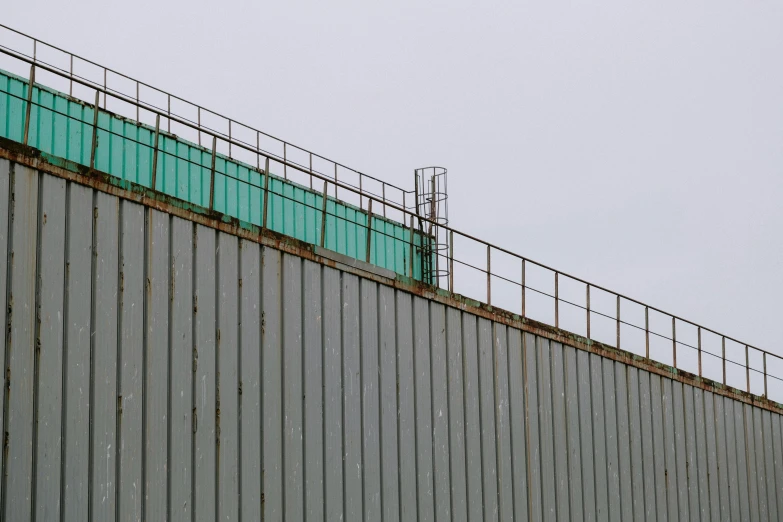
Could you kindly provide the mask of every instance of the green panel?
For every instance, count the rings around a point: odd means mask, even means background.
[[[37,84],[33,90],[28,144],[44,152],[84,165],[89,165],[93,131],[94,108],[90,105]],[[99,114],[95,168],[123,180],[151,188],[156,129],[100,109]],[[159,136],[155,189],[168,195],[204,207],[209,206],[212,151],[161,131]],[[272,230],[311,244],[320,244],[323,195],[271,174],[269,185],[267,227]],[[260,227],[263,221],[264,174],[255,168],[219,154],[215,163],[214,210]],[[367,234],[367,214],[359,208],[328,197],[325,248],[365,261]],[[400,224],[374,215],[372,222],[370,263],[407,276],[410,259],[410,230]],[[28,90],[26,80],[0,70],[0,136],[22,142]],[[414,279],[422,280],[421,232],[414,232]]]

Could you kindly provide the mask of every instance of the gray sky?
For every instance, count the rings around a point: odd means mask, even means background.
[[[413,167],[436,164],[449,168],[451,225],[525,255],[777,353],[783,353],[779,333],[783,308],[783,68],[783,5],[775,2],[551,2],[488,4],[461,2],[394,2],[384,6],[369,2],[153,2],[111,3],[95,1],[46,2],[31,0],[6,5],[2,22],[388,181],[411,188]]]

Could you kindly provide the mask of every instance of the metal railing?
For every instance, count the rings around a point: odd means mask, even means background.
[[[357,170],[228,117],[222,115],[180,97],[31,36],[0,23],[0,33],[11,33],[29,41],[32,45],[32,54],[27,54],[19,50],[0,44],[0,51],[10,56],[22,59],[69,80],[69,95],[73,96],[74,83],[96,89],[103,94],[103,109],[107,110],[108,100],[112,97],[135,106],[136,110],[135,119],[140,122],[141,111],[145,110],[162,118],[168,133],[174,121],[198,131],[197,142],[201,147],[203,135],[224,138],[228,146],[228,156],[232,158],[233,148],[237,146],[280,161],[283,166],[283,177],[288,180],[288,169],[295,166],[300,170],[332,178],[341,184],[358,190],[359,208],[364,208],[364,199],[372,197],[402,206],[412,205],[414,190],[407,190]],[[38,55],[42,47],[65,54],[67,69],[42,60]],[[84,77],[74,73],[74,67],[82,63],[98,69],[98,80]],[[125,79],[136,88],[134,93],[123,92],[110,86],[111,80]],[[172,102],[184,104],[195,110],[195,119],[189,118],[172,110]],[[225,131],[218,130],[208,125],[203,121],[208,115],[222,122]],[[157,106],[152,100],[154,92],[162,95],[165,100],[165,107]],[[254,143],[238,137],[238,133],[252,136]],[[313,166],[318,162],[328,165],[328,173],[324,167]],[[277,153],[262,147],[262,139],[265,147],[275,147]],[[262,168],[260,162],[255,167]]]
[[[770,364],[777,364],[783,370],[782,357],[637,300],[540,263],[455,229],[420,212],[417,204],[413,210],[404,202],[400,204],[389,199],[386,194],[377,195],[313,169],[208,128],[119,93],[37,61],[32,57],[0,47],[0,52],[31,65],[23,138],[26,144],[30,125],[30,108],[32,104],[32,88],[36,68],[48,71],[95,90],[95,105],[97,109],[101,96],[118,98],[154,114],[156,118],[156,138],[160,130],[161,119],[165,118],[195,129],[212,139],[212,162],[210,190],[210,209],[214,200],[215,154],[220,142],[258,155],[259,172],[268,173],[274,164],[303,173],[323,183],[323,195],[329,194],[332,185],[336,197],[339,189],[367,199],[367,229],[372,230],[373,215],[386,215],[387,210],[397,213],[410,232],[409,275],[413,276],[414,229],[432,228],[437,235],[448,234],[447,250],[433,249],[434,263],[446,263],[445,277],[437,272],[431,283],[443,287],[451,293],[482,300],[488,305],[516,294],[514,306],[503,303],[505,309],[530,319],[546,308],[555,327],[575,332],[581,328],[587,338],[597,340],[596,320],[608,322],[614,332],[610,341],[618,348],[642,354],[647,358],[668,359],[674,368],[686,370],[687,363],[682,362],[683,354],[696,356],[695,367],[686,371],[752,393],[755,386],[765,397],[770,398],[770,384],[775,384],[783,392],[783,372],[776,375],[767,370]],[[471,271],[485,281],[485,287],[463,283],[456,275],[455,268]],[[530,276],[533,270],[548,274],[552,283],[551,290],[536,288]],[[511,260],[516,267],[513,277],[491,267],[505,256],[505,266]],[[97,139],[98,123],[96,109],[89,167],[94,168]],[[629,331],[643,334],[643,352],[639,346],[626,347]],[[563,286],[581,285],[583,300],[563,295]],[[612,302],[612,313],[595,305],[597,292]],[[665,329],[651,327],[651,314],[657,314],[672,326]],[[583,318],[583,323],[576,328],[563,326],[565,316],[573,320],[574,311]],[[643,320],[633,321],[623,310],[630,305],[643,313]],[[322,208],[310,207],[323,213],[320,241],[323,246],[327,213],[324,197]],[[744,353],[744,361],[727,356],[727,342]],[[466,253],[462,259],[457,258],[463,251],[455,246],[455,239],[478,244],[464,249]],[[729,370],[743,370],[742,382],[729,382]],[[551,305],[537,307],[535,313],[531,308],[533,298],[545,298]],[[695,329],[695,342],[684,340],[682,328]],[[365,260],[369,261],[373,231],[367,234]],[[717,346],[711,349],[703,344],[704,335],[713,336]],[[669,349],[651,348],[654,341],[669,343]],[[468,260],[484,258],[475,254],[483,250],[487,253],[485,262]],[[163,152],[157,149],[157,137],[154,142],[154,157]],[[266,185],[262,196],[267,199],[269,191]],[[760,362],[751,364],[751,356]]]

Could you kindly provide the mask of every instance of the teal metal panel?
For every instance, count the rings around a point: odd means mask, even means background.
[[[171,196],[204,207],[209,206],[212,151],[163,131],[159,132],[156,184],[151,188],[154,156],[155,128],[103,110],[99,113],[95,168],[123,180],[157,190]],[[35,85],[33,91],[28,144],[50,154],[84,165],[89,164],[93,132],[94,107],[44,86]],[[311,244],[320,244],[323,197],[320,193],[272,175],[270,182],[268,228]],[[260,227],[263,220],[264,174],[255,168],[217,153],[215,165],[214,210]],[[329,197],[325,248],[365,261],[367,236],[367,212]],[[373,215],[369,262],[403,275],[409,275],[411,231],[402,224]],[[0,70],[0,136],[21,142],[23,138],[28,81]],[[414,279],[422,280],[422,232],[414,232]]]

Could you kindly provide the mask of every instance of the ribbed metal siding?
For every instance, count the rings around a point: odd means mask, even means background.
[[[51,89],[35,84],[30,119],[29,144],[47,153],[84,165],[89,164],[93,131],[94,107]],[[151,186],[155,128],[100,110],[98,116],[98,146],[96,150],[95,168],[123,180],[147,187]],[[159,138],[158,171],[155,190],[202,207],[209,207],[209,198],[212,151],[161,130]],[[269,184],[267,225],[270,229],[312,244],[320,244],[323,197],[320,193],[272,175]],[[256,169],[221,154],[216,154],[214,210],[256,225],[262,225],[264,175]],[[367,213],[356,206],[328,197],[325,248],[365,261],[367,236]],[[403,275],[409,275],[410,251],[410,231],[402,224],[373,215],[370,262]],[[23,142],[28,81],[0,70],[0,136]],[[414,252],[414,278],[421,280],[421,257],[417,247]],[[421,233],[414,232],[414,245],[421,245]]]
[[[7,379],[0,404],[7,446],[2,454],[2,507],[5,520],[191,520],[416,520],[778,520],[783,514],[783,428],[781,416],[358,277],[289,255],[0,159],[0,252],[0,293],[8,329],[0,343]]]

